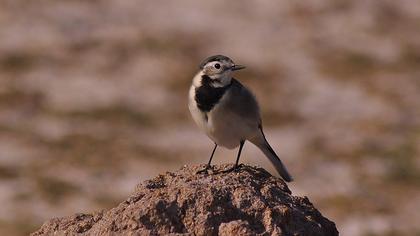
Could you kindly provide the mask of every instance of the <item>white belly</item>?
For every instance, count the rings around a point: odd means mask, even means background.
[[[216,106],[208,115],[209,118],[207,126],[209,130],[209,136],[213,137],[216,143],[227,148],[231,149],[235,148],[240,145],[241,140],[247,140],[255,136],[257,132],[257,125],[250,124],[246,122],[243,118],[236,115],[232,113],[220,106]]]
[[[249,139],[253,137],[259,132],[256,124],[250,124],[246,122],[246,120],[232,113],[227,109],[220,105],[222,101],[218,104],[208,113],[204,113],[198,108],[194,98],[194,88],[190,88],[189,108],[194,120],[197,124],[208,136],[211,139],[218,145],[231,149],[235,148],[240,145],[240,141]]]

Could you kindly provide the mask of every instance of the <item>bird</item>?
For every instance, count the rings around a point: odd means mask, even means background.
[[[239,148],[236,159],[235,165],[226,171],[238,170],[240,166],[239,161],[243,147],[247,140],[259,148],[271,162],[281,177],[287,182],[293,181],[293,179],[282,162],[268,142],[264,133],[262,123],[259,106],[255,97],[251,91],[232,76],[234,72],[245,68],[245,66],[236,64],[229,57],[222,55],[215,55],[207,58],[199,65],[199,71],[193,78],[189,93],[188,106],[193,119],[200,129],[204,131],[210,139],[215,143],[208,163],[205,168],[197,173],[207,172],[211,168],[211,162],[217,147],[220,146],[230,149]]]

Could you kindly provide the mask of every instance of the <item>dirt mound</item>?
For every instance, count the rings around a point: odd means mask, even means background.
[[[145,235],[168,234],[205,235],[253,235],[257,234],[272,235],[338,235],[335,224],[324,217],[314,207],[306,197],[291,196],[291,192],[283,181],[262,169],[243,165],[238,171],[225,173],[221,171],[231,166],[227,165],[216,166],[207,174],[195,174],[203,166],[186,166],[174,173],[167,172],[142,183],[137,186],[134,194],[125,201],[109,211],[91,214],[78,214],[70,217],[51,219],[32,235],[45,235],[60,234],[69,235],[80,234],[84,235],[135,234]]]

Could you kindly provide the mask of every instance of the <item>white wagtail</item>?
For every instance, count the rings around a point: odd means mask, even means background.
[[[257,146],[269,159],[283,179],[288,182],[292,181],[292,177],[267,141],[263,132],[262,123],[258,104],[254,96],[249,89],[244,86],[238,81],[232,77],[232,72],[246,67],[236,64],[228,57],[221,55],[217,55],[206,58],[200,65],[200,70],[194,78],[189,93],[189,109],[194,120],[215,144],[208,163],[204,171],[211,167],[211,162],[216,149],[218,145],[231,149],[236,148],[239,144],[239,149],[235,165],[231,170],[237,169],[242,149],[246,140]]]

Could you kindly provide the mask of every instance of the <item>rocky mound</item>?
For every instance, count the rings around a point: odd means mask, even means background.
[[[145,235],[168,234],[201,235],[253,235],[257,234],[272,235],[338,235],[335,224],[324,217],[310,202],[306,197],[299,197],[293,196],[285,183],[280,179],[271,175],[263,169],[243,165],[237,172],[223,172],[229,165],[217,166],[206,174],[195,174],[202,166],[186,166],[174,173],[167,172],[137,186],[134,194],[125,201],[109,211],[91,214],[79,214],[69,217],[53,219],[47,222],[36,232],[31,235],[50,235],[54,234],[65,235],[102,235],[135,234]]]

